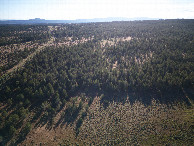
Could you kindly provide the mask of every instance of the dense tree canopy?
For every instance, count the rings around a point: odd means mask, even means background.
[[[53,45],[47,47],[27,62],[23,68],[10,75],[11,77],[7,79],[6,68],[2,67],[5,73],[1,76],[0,83],[0,101],[3,103],[9,103],[12,108],[17,109],[18,112],[7,115],[6,111],[1,111],[0,126],[0,132],[8,130],[8,134],[1,135],[7,139],[11,136],[14,136],[16,129],[20,127],[20,122],[28,114],[28,110],[34,110],[44,114],[48,118],[52,118],[56,112],[60,110],[72,96],[76,96],[79,93],[93,93],[97,95],[102,94],[102,101],[106,106],[111,100],[125,101],[128,94],[134,102],[137,98],[138,99],[149,103],[153,97],[163,102],[178,100],[187,100],[183,95],[185,90],[193,90],[194,72],[194,58],[193,54],[194,30],[193,20],[162,20],[158,21],[145,21],[123,22],[99,23],[77,24],[62,24],[47,26],[49,25],[16,25],[0,26],[0,46],[31,41],[45,41],[54,37]],[[78,108],[73,104],[68,107],[65,117],[73,117],[66,120],[71,122],[80,110],[81,104]],[[34,51],[27,50],[18,54],[19,56],[24,55],[24,58]],[[31,126],[28,122],[23,131],[25,136],[30,130]],[[77,123],[78,130],[83,121],[84,115]],[[7,58],[18,58],[17,54],[9,54]],[[10,37],[9,41],[6,40]]]

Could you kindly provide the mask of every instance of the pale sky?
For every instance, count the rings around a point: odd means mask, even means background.
[[[194,0],[0,0],[0,19],[22,19],[22,20],[38,18],[50,20],[64,20],[85,19],[96,18],[117,17],[124,17],[131,18],[138,17],[161,18],[167,19],[168,18],[189,18],[194,19]]]

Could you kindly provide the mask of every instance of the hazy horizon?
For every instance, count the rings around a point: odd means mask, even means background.
[[[146,17],[150,18],[173,19],[182,18],[187,19],[194,19],[194,9],[193,11],[194,4],[194,0],[146,0],[148,1],[140,0],[133,1],[131,0],[72,0],[46,0],[48,1],[40,0],[0,0],[0,20],[27,20],[31,19],[38,18],[49,20],[65,20],[88,19],[100,18],[119,17],[129,18]]]
[[[59,20],[63,20],[61,21],[65,20],[69,21],[80,20],[86,20],[101,19],[112,19],[110,18],[115,19],[120,19],[118,18],[123,19],[121,18],[126,19],[132,19],[141,18],[145,18],[150,19],[148,18],[150,17],[133,17],[129,18],[125,17],[106,17],[102,18],[90,18],[86,19],[88,18],[83,19],[85,18],[81,19],[82,18],[78,19],[50,19],[40,18],[36,18],[22,19],[0,19],[1,20],[6,20],[4,21],[9,20],[7,21],[12,20],[33,20],[37,19],[44,20],[55,20],[53,21],[57,20],[55,21]],[[164,19],[162,18],[150,18],[151,19]],[[181,18],[172,18],[175,19],[183,19]]]

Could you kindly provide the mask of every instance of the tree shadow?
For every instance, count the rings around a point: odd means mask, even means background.
[[[141,102],[145,105],[151,105],[152,103],[153,98],[163,104],[171,104],[177,102],[183,102],[187,104],[189,106],[191,106],[191,102],[194,98],[194,93],[192,89],[193,88],[190,88],[184,89],[184,91],[180,88],[170,88],[167,90],[158,90],[154,89],[150,90],[143,90],[135,91],[121,92],[111,91],[101,92],[101,104],[105,107],[103,108],[107,108],[109,104],[110,103],[114,101],[115,102],[119,102],[124,104],[126,102],[130,102],[132,105],[135,101],[139,101]],[[190,100],[191,98],[191,101],[188,101]]]
[[[41,126],[41,127],[45,125],[48,121],[49,117],[48,119],[48,116],[42,115],[39,120],[40,121],[37,121],[34,127],[35,128],[37,128]]]
[[[73,105],[68,107],[67,108],[61,116],[57,123],[56,122],[55,128],[59,126],[60,124],[61,126],[62,128],[65,124],[70,125],[68,124],[73,124],[77,118],[79,113],[81,109],[82,108],[75,106],[77,105]]]
[[[74,123],[78,116],[82,108],[83,107],[78,106],[78,108],[74,103],[69,105],[68,106],[63,113],[62,113],[60,118],[55,125],[54,129],[55,128],[56,128],[60,125],[62,128],[66,123],[67,125],[65,126],[72,125]],[[76,95],[75,93],[74,96],[78,96],[80,97],[84,96],[88,98],[88,105],[89,107],[92,103],[95,96],[96,97],[98,95],[96,91],[97,90],[91,90],[91,92],[90,92],[87,90],[84,91],[86,92],[81,92],[81,89],[79,93],[79,90]],[[83,115],[80,117],[84,118],[85,116]]]
[[[76,130],[75,128],[76,134],[76,138],[79,134],[81,125],[82,125],[84,119],[87,115],[87,112],[83,112],[81,116],[78,120],[76,124]]]

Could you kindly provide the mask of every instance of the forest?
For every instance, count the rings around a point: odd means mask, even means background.
[[[58,144],[67,145],[91,145],[126,145],[127,143],[131,145],[173,145],[191,145],[193,142],[193,117],[194,83],[194,20],[179,20],[155,20],[120,22],[108,22],[67,24],[11,25],[0,25],[0,144],[4,145],[25,144],[32,145],[43,142],[47,145],[54,145]],[[63,136],[56,138],[61,134],[50,134],[56,139],[50,142],[48,137],[41,141],[35,140],[35,130],[43,128],[42,132],[48,129],[58,131],[63,127],[67,128],[63,138]],[[133,126],[126,124],[132,119]],[[107,125],[106,129],[103,125]]]

